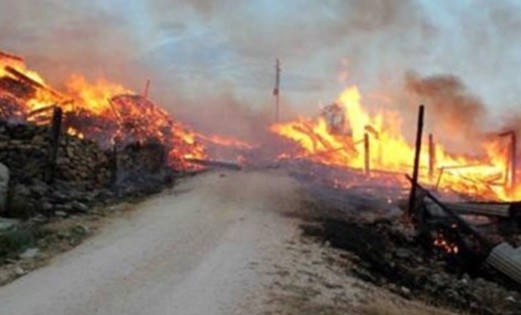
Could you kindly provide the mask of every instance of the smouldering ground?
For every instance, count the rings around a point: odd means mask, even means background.
[[[363,282],[346,276],[345,268],[348,261],[340,252],[300,236],[298,214],[304,206],[299,190],[299,184],[286,176],[274,173],[230,173],[208,173],[186,180],[174,189],[140,204],[136,210],[106,225],[99,234],[67,253],[54,258],[48,266],[31,273],[0,289],[0,306],[2,315],[140,314],[361,314],[365,306],[391,300],[402,308],[422,309]]]

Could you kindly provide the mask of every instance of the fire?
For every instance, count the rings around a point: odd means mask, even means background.
[[[94,83],[90,83],[83,77],[79,75],[72,75],[66,85],[68,94],[74,99],[74,103],[79,105],[80,107],[93,113],[99,115],[108,114],[106,113],[113,112],[109,101],[113,96],[132,93],[133,92],[118,84],[111,83],[105,79],[101,78]]]
[[[28,69],[21,57],[0,53],[0,117],[19,122],[48,123],[54,107],[61,107],[64,114],[64,130],[71,135],[96,141],[106,147],[134,142],[160,141],[168,150],[169,161],[173,165],[183,167],[188,165],[186,159],[207,159],[207,151],[203,144],[233,148],[234,152],[254,149],[251,144],[231,138],[214,135],[205,135],[189,128],[176,120],[164,110],[148,99],[121,85],[102,79],[92,82],[79,75],[73,75],[66,83],[66,93],[61,93],[51,88],[39,74]],[[326,107],[319,118],[313,119],[300,117],[293,121],[272,125],[270,131],[295,143],[296,151],[280,152],[279,159],[308,159],[322,164],[353,169],[364,170],[368,176],[376,177],[383,173],[405,174],[411,172],[414,148],[404,135],[400,113],[383,108],[372,112],[363,106],[363,97],[356,86],[350,86],[341,93],[334,105]],[[486,198],[508,200],[521,198],[521,188],[515,185],[513,148],[508,148],[508,132],[481,142],[482,151],[471,157],[447,152],[442,144],[438,143],[431,147],[424,139],[420,159],[420,180],[438,188]]]
[[[297,155],[290,155],[286,152],[281,154],[281,158],[305,158],[324,164],[356,169],[369,168],[371,176],[378,176],[380,171],[402,174],[411,172],[414,153],[414,147],[404,138],[401,127],[402,119],[398,113],[384,109],[371,114],[362,104],[362,96],[355,85],[344,90],[329,111],[317,119],[299,118],[293,121],[272,125],[271,131],[294,142],[301,149]],[[448,153],[441,144],[436,144],[431,157],[429,153],[429,144],[424,139],[420,159],[420,181],[462,193],[504,200],[519,198],[521,194],[510,190],[506,181],[509,175],[507,166],[510,161],[506,158],[504,141],[497,139],[491,139],[481,145],[483,149],[479,158]],[[435,167],[429,175],[428,168],[435,158]]]
[[[73,127],[69,127],[66,131],[68,134],[76,137],[82,139],[84,139],[84,135]]]
[[[459,247],[455,244],[447,240],[444,236],[442,232],[437,232],[435,237],[433,243],[434,246],[440,249],[447,254],[456,255],[459,253]]]
[[[10,55],[0,52],[0,77],[11,75],[7,69],[12,68],[18,71],[24,73],[28,77],[33,80],[41,84],[45,84],[45,82],[41,76],[35,71],[28,70],[22,58],[17,56]]]
[[[206,135],[198,133],[197,136],[200,139],[208,142],[214,144],[227,147],[231,147],[239,149],[248,150],[252,149],[253,147],[251,144],[241,141],[237,139],[221,136],[215,135]]]
[[[160,141],[168,150],[169,161],[172,166],[179,167],[188,167],[189,163],[184,160],[190,158],[204,158],[206,154],[204,147],[200,144],[195,133],[181,123],[176,121],[164,110],[147,99],[118,84],[112,83],[105,79],[100,79],[93,83],[78,75],[73,75],[66,83],[66,93],[60,93],[49,87],[38,73],[28,70],[22,58],[8,54],[0,53],[0,97],[8,101],[9,108],[2,108],[0,115],[3,119],[32,122],[39,124],[47,124],[56,105],[63,109],[64,129],[68,134],[81,138],[91,139],[106,147],[110,145],[123,145],[132,142]]]

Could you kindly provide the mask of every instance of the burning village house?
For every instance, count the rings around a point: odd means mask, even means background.
[[[204,147],[196,143],[195,134],[148,99],[147,95],[138,95],[118,85],[103,81],[91,85],[79,76],[71,77],[66,94],[50,88],[37,73],[27,70],[23,58],[1,52],[0,57],[0,148],[0,160],[11,170],[11,195],[21,195],[14,198],[33,200],[38,212],[49,213],[56,211],[83,211],[96,199],[95,194],[104,194],[103,189],[114,187],[125,190],[136,190],[135,185],[156,185],[170,177],[168,169],[181,170],[189,167],[185,159],[189,157],[205,157]],[[75,191],[84,195],[83,202],[65,202],[74,197],[61,196]],[[63,187],[56,190],[50,186]]]
[[[362,96],[355,86],[346,89],[334,103],[325,107],[318,118],[300,117],[292,121],[278,122],[269,127],[270,141],[256,145],[229,138],[197,132],[180,123],[148,97],[149,81],[142,95],[107,81],[99,81],[93,84],[78,76],[72,77],[64,92],[54,90],[37,74],[27,69],[22,58],[0,52],[0,161],[8,166],[12,175],[11,194],[35,200],[37,211],[49,215],[56,211],[83,212],[98,199],[104,200],[114,196],[114,186],[124,190],[141,178],[152,179],[170,172],[215,167],[246,169],[282,168],[306,184],[311,192],[356,215],[365,208],[392,209],[405,209],[406,227],[395,225],[375,228],[386,233],[383,238],[363,226],[345,222],[340,227],[334,222],[325,222],[325,227],[334,227],[328,234],[332,243],[355,252],[373,264],[366,269],[378,269],[385,278],[418,290],[427,273],[437,268],[454,267],[477,278],[483,276],[509,288],[521,285],[520,231],[521,215],[521,190],[516,183],[516,133],[511,131],[494,134],[479,144],[484,150],[474,155],[452,153],[437,141],[437,134],[423,135],[424,115],[422,106],[418,120],[416,144],[412,145],[402,133],[399,113],[382,110],[372,114],[362,104]],[[462,289],[450,302],[461,300],[462,307],[479,299],[480,295],[461,297],[468,292]],[[345,237],[356,233],[368,236],[355,244],[344,241]],[[445,282],[432,284],[432,291],[442,290],[452,278]],[[408,273],[421,267],[426,271],[418,276]],[[229,152],[225,162],[221,153],[223,148]],[[378,245],[378,250],[373,250],[372,242]],[[404,251],[402,245],[414,249]],[[429,123],[428,112],[424,123]]]

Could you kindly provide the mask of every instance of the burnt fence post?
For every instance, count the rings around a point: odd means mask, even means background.
[[[364,136],[364,172],[366,176],[369,176],[370,174],[370,146],[369,137],[368,133],[365,133]]]
[[[118,169],[119,165],[118,160],[118,146],[119,142],[117,138],[114,138],[113,143],[112,151],[110,155],[110,172],[111,176],[110,180],[110,184],[112,187],[116,186],[118,179]]]
[[[428,170],[429,180],[432,181],[434,177],[434,172],[436,160],[435,144],[434,141],[433,134],[429,134],[428,142],[429,146],[428,148],[429,152],[429,161]]]
[[[511,146],[510,151],[511,155],[510,160],[511,158],[511,173],[510,184],[511,196],[515,196],[517,185],[516,179],[517,167],[516,159],[517,155],[517,136],[515,131],[513,131],[511,137]]]
[[[408,211],[407,213],[409,218],[412,218],[413,212],[416,207],[416,194],[418,182],[419,168],[421,148],[424,118],[424,105],[420,105],[419,109],[417,126],[417,130],[415,150],[414,163],[412,181],[411,189],[409,198]]]
[[[52,184],[54,182],[56,170],[59,145],[60,135],[62,127],[62,120],[63,112],[61,107],[56,106],[53,110],[51,125],[50,136],[50,141],[48,150],[48,154],[47,167],[45,171],[45,180],[48,184]]]

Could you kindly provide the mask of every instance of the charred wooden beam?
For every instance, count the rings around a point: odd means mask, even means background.
[[[409,198],[408,215],[411,218],[413,214],[413,211],[416,207],[415,202],[416,204],[416,191],[418,184],[419,167],[421,148],[423,128],[424,118],[424,105],[420,105],[419,109],[417,126],[417,130],[416,141],[414,162],[412,180],[411,179],[412,184]]]
[[[63,112],[60,107],[55,107],[53,111],[52,122],[50,136],[50,141],[48,157],[48,163],[45,175],[45,181],[51,185],[54,181],[56,169],[59,144],[59,139],[62,127],[62,120]]]
[[[57,97],[62,98],[62,95],[58,92],[54,90],[49,87],[44,85],[29,77],[23,73],[10,66],[6,66],[5,71],[9,73],[19,80],[25,83],[34,87],[42,89],[47,91],[53,95]]]
[[[187,161],[187,162],[207,167],[216,168],[221,168],[233,170],[240,170],[243,168],[239,164],[231,162],[218,161],[210,160],[206,160],[191,158],[189,158],[184,160]]]
[[[457,222],[458,227],[460,230],[473,236],[482,244],[487,251],[491,250],[493,246],[490,241],[486,238],[476,229],[459,216],[458,214],[449,207],[448,207],[436,197],[426,189],[419,184],[414,182],[412,178],[408,175],[405,175],[407,179],[420,190],[421,194],[419,195],[421,198],[420,202],[423,198],[427,198],[431,200],[450,218]]]
[[[460,215],[469,214],[488,216],[494,217],[511,218],[521,218],[521,202],[515,202],[511,203],[444,203],[448,208]]]
[[[335,148],[330,150],[326,150],[304,155],[298,156],[296,158],[304,159],[307,158],[317,157],[330,154],[339,151],[343,150],[346,148],[343,146],[341,147]]]
[[[447,171],[454,170],[471,168],[483,166],[491,166],[490,164],[486,164],[481,163],[477,164],[459,165],[447,166],[443,166],[439,168],[439,171],[435,187],[438,189],[441,183],[442,178],[445,172]],[[467,180],[471,180],[468,178],[466,178],[462,176],[458,176]]]
[[[38,115],[51,112],[56,106],[54,103],[53,105],[47,106],[31,111],[28,115],[28,117],[38,116]]]
[[[21,72],[10,66],[6,66],[5,69],[6,71],[18,79],[28,84],[42,89],[46,89],[46,87],[42,84],[29,77]]]
[[[113,102],[115,99],[115,97],[107,99],[107,100],[113,112],[114,116],[118,122],[118,125],[121,127],[123,121],[121,116],[119,112]]]
[[[0,51],[0,58],[9,59],[14,60],[20,62],[24,62],[24,59],[22,57],[11,54],[4,52]]]

